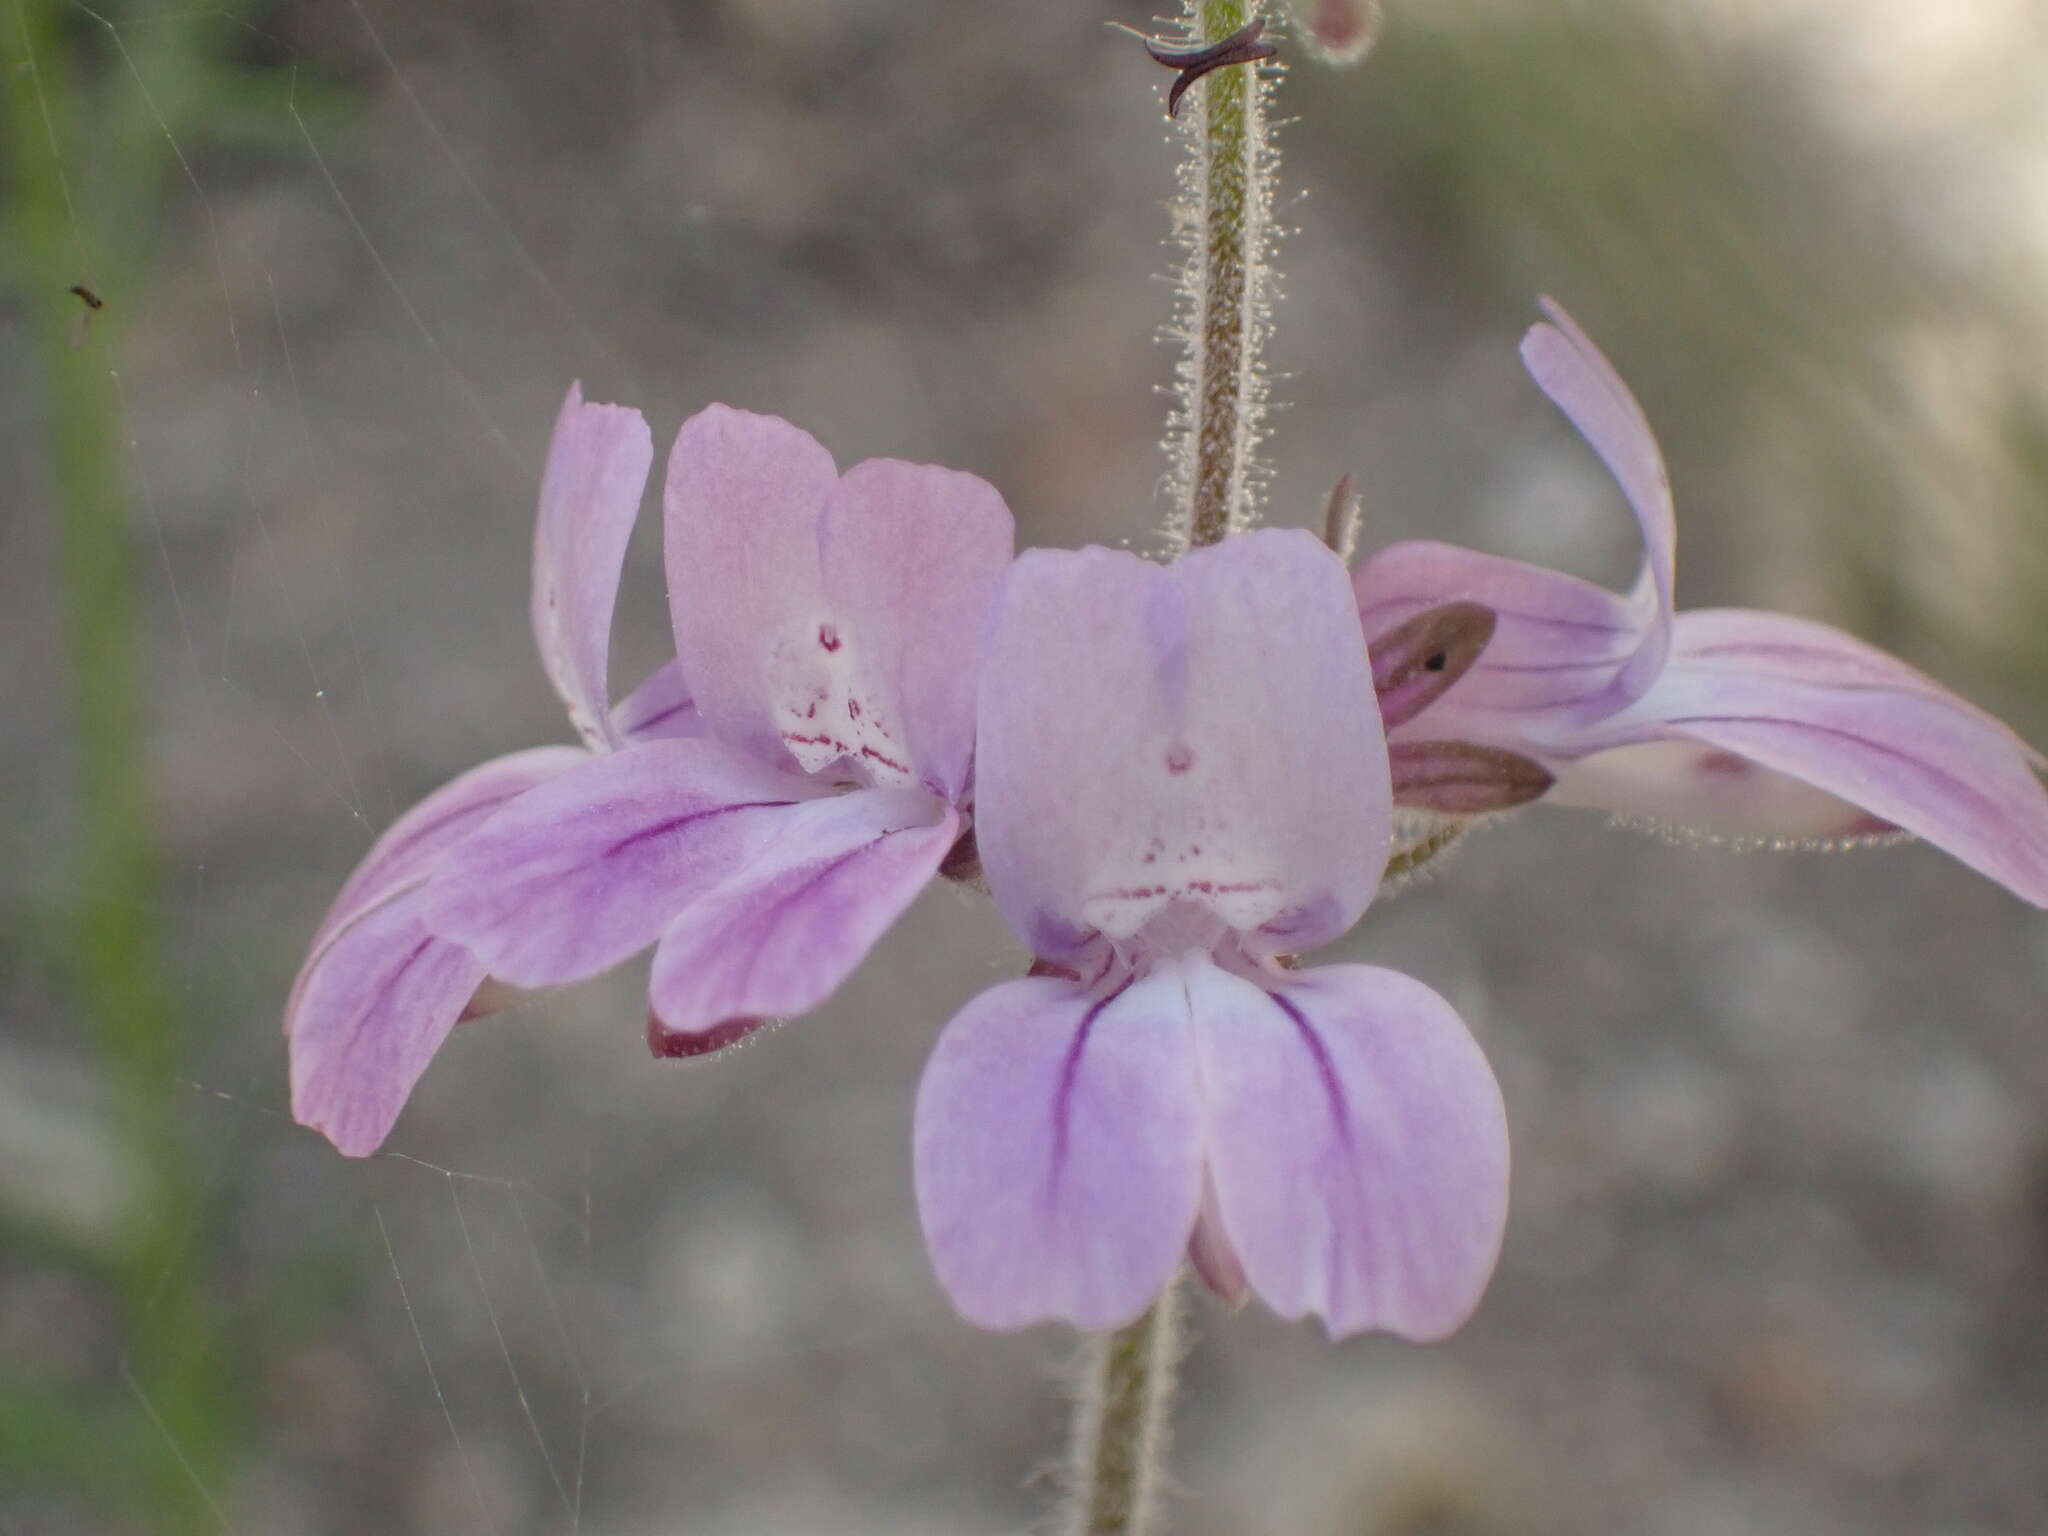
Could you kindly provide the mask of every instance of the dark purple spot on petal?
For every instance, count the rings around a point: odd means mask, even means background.
[[[1167,749],[1165,756],[1165,766],[1168,773],[1175,776],[1183,775],[1191,769],[1195,761],[1195,755],[1191,747],[1184,743],[1175,743]]]
[[[838,651],[842,643],[835,627],[829,624],[820,625],[818,633],[818,641],[822,648],[829,653]]]
[[[1696,771],[1704,777],[1725,778],[1741,778],[1751,773],[1754,766],[1749,760],[1733,752],[1722,750],[1716,750],[1701,755],[1696,764]]]

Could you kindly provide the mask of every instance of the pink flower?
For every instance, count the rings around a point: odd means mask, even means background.
[[[1644,573],[1626,598],[1563,574],[1431,541],[1396,544],[1368,559],[1353,576],[1362,621],[1376,657],[1398,629],[1454,603],[1492,613],[1493,627],[1441,688],[1388,723],[1397,754],[1442,765],[1456,751],[1483,752],[1555,775],[1550,800],[1743,835],[1812,840],[1901,830],[1922,837],[2037,905],[2048,905],[2048,794],[2039,777],[2045,760],[2003,724],[1894,658],[1821,623],[1732,608],[1675,613],[1675,515],[1662,456],[1638,405],[1604,356],[1558,307],[1545,301],[1550,322],[1533,326],[1521,345],[1526,368],[1614,474],[1642,526]],[[1397,802],[1446,811],[1493,808],[1434,795],[1420,781]]]
[[[979,695],[977,839],[998,907],[1040,960],[1031,976],[986,990],[949,1023],[926,1070],[916,1106],[915,1171],[923,1227],[941,1284],[967,1319],[997,1329],[1057,1318],[1094,1330],[1130,1322],[1160,1290],[1186,1252],[1226,1295],[1254,1291],[1286,1317],[1320,1313],[1333,1334],[1383,1327],[1420,1339],[1450,1333],[1474,1308],[1497,1257],[1506,1210],[1508,1156],[1503,1103],[1479,1048],[1444,1000],[1408,977],[1357,964],[1296,971],[1290,957],[1343,935],[1370,902],[1387,851],[1391,816],[1387,762],[1354,604],[1340,562],[1307,534],[1265,530],[1159,565],[1105,549],[1024,554],[1008,579]]]
[[[987,613],[1012,552],[1012,521],[997,492],[973,475],[879,459],[840,474],[817,441],[782,420],[712,406],[684,424],[670,459],[665,490],[666,558],[678,660],[615,711],[606,703],[607,638],[621,564],[652,456],[638,412],[584,405],[572,390],[549,453],[536,546],[534,620],[544,662],[589,749],[541,748],[474,769],[414,809],[379,840],[324,922],[288,1007],[296,1115],[354,1155],[375,1149],[434,1052],[487,978],[516,989],[562,985],[591,976],[654,943],[649,1039],[659,1054],[701,1054],[825,1000],[928,881],[967,823],[977,660]]]

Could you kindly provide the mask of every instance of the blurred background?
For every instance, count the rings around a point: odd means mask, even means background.
[[[934,890],[832,1006],[709,1065],[649,1062],[635,969],[456,1033],[380,1157],[351,1163],[288,1119],[279,1011],[305,942],[340,879],[397,811],[465,766],[565,732],[526,630],[527,559],[540,455],[566,383],[646,409],[659,442],[711,399],[789,415],[850,461],[889,454],[972,468],[1003,488],[1030,542],[1147,541],[1161,513],[1169,77],[1102,22],[1148,23],[1127,1],[611,0],[175,4],[17,0],[0,28],[8,111],[0,189],[0,1302],[0,1532],[986,1534],[1030,1530],[1051,1493],[1067,1335],[982,1336],[953,1319],[925,1267],[908,1181],[908,1108],[923,1056],[952,1008],[1023,961],[985,903]],[[1435,879],[1375,909],[1344,950],[1428,979],[1474,1023],[1504,1083],[1517,1145],[1514,1218],[1489,1301],[1459,1338],[1428,1350],[1198,1307],[1174,1456],[1184,1536],[1527,1536],[1584,1531],[1982,1536],[2048,1530],[2048,925],[2005,892],[1924,848],[1806,857],[1699,850],[1541,810],[1476,837]],[[1632,522],[1596,462],[1521,376],[1513,347],[1540,291],[1563,300],[1631,378],[1670,454],[1684,531],[1681,601],[1791,609],[1865,634],[2048,741],[2048,13],[2034,0],[1396,0],[1367,67],[1288,79],[1270,516],[1306,524],[1339,473],[1361,477],[1371,543],[1429,532],[1622,584],[1638,556]],[[614,656],[621,689],[658,661],[666,636],[652,516],[631,557]]]

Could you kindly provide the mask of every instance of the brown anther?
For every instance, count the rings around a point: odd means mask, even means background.
[[[1179,76],[1170,88],[1167,108],[1169,117],[1176,117],[1181,98],[1195,82],[1216,69],[1243,64],[1254,64],[1277,56],[1277,47],[1260,41],[1266,24],[1261,17],[1223,40],[1199,49],[1172,50],[1150,39],[1142,40],[1148,55],[1163,66],[1179,71]]]

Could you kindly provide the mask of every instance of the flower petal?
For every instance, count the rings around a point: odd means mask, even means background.
[[[639,411],[613,405],[585,404],[579,384],[572,385],[558,415],[543,475],[536,530],[531,615],[542,664],[585,742],[596,751],[618,744],[609,710],[608,669],[610,630],[625,553],[652,463],[651,434]]]
[[[1604,730],[1604,739],[1616,746],[1682,738],[1813,786],[1942,849],[2036,905],[2048,905],[2048,799],[2030,750],[1996,720],[1925,680],[1902,683],[1839,682],[1839,655],[1807,678],[1782,656],[1770,671],[1746,669],[1723,658],[1674,662],[1648,696]],[[1688,785],[1725,818],[1743,807],[1727,781],[1742,776],[1725,772],[1695,777]],[[1758,820],[1744,829],[1771,836],[1784,830],[1767,816],[1780,808],[1780,797],[1769,793],[1757,799]],[[1570,785],[1576,799],[1588,791],[1587,779]]]
[[[1937,681],[1894,656],[1828,624],[1789,615],[1742,609],[1704,609],[1680,613],[1674,625],[1674,661],[1702,668],[1715,667],[1757,675],[1776,674],[1809,682],[1849,686],[1891,686],[1938,696],[1957,709],[1968,712],[2009,743],[2013,750],[2036,767],[2048,765],[2048,760],[1997,717],[1944,689]]]
[[[1387,633],[1444,604],[1468,601],[1495,613],[1495,629],[1484,651],[1460,681],[1427,707],[1426,722],[1412,727],[1434,737],[1459,736],[1518,749],[1569,738],[1585,721],[1613,713],[1615,681],[1641,643],[1642,625],[1623,599],[1576,577],[1435,541],[1411,541],[1388,546],[1358,567],[1353,578],[1365,633],[1384,646]]]
[[[589,759],[583,750],[567,746],[547,746],[516,753],[485,763],[442,786],[403,814],[381,835],[343,885],[315,933],[309,960],[342,925],[404,886],[422,879],[446,852],[514,798]]]
[[[1669,651],[1675,588],[1675,511],[1666,468],[1657,441],[1637,401],[1607,358],[1556,302],[1545,297],[1541,303],[1550,323],[1533,325],[1521,344],[1521,357],[1532,378],[1606,464],[1637,517],[1645,546],[1644,574],[1630,601],[1642,624],[1641,643],[1616,681],[1617,704],[1640,697],[1661,670]]]
[[[453,850],[432,878],[424,915],[434,932],[474,950],[494,976],[525,987],[563,984],[596,974],[651,943],[679,910],[727,878],[774,835],[782,812],[819,792],[807,780],[766,768],[743,754],[711,740],[665,740],[594,758],[513,803]]]
[[[1170,973],[1130,985],[1104,999],[1060,979],[1028,978],[1000,985],[976,997],[948,1024],[926,1068],[915,1105],[914,1165],[920,1217],[937,1276],[960,1314],[982,1327],[1008,1329],[1055,1318],[1096,1331],[1132,1321],[1165,1286],[1189,1242],[1201,1194],[1200,1113],[1183,986]]]
[[[1447,1003],[1420,983],[1392,971],[1350,964],[1303,972],[1283,985],[1262,987],[1209,965],[1188,970],[1194,1032],[1210,1121],[1210,1165],[1222,1221],[1255,1292],[1284,1317],[1320,1314],[1333,1337],[1378,1328],[1426,1342],[1453,1332],[1475,1308],[1499,1255],[1507,1208],[1509,1159],[1505,1113],[1496,1082],[1479,1048]]]
[[[613,728],[620,737],[636,741],[670,738],[689,738],[707,735],[707,727],[692,698],[689,685],[680,662],[672,661],[660,667],[612,711]]]
[[[486,977],[485,967],[461,946],[434,937],[420,920],[421,888],[412,888],[358,913],[308,963],[296,986],[287,1019],[293,1118],[324,1133],[346,1156],[367,1156],[383,1141],[432,1057]]]
[[[1266,929],[1274,946],[1301,950],[1339,935],[1364,910],[1386,856],[1390,814],[1386,756],[1355,608],[1339,561],[1308,533],[1266,529],[1193,552],[1164,568],[1116,550],[1028,551],[1012,568],[981,689],[976,771],[977,837],[990,883],[1003,914],[1041,957],[1076,959],[1094,930],[1121,940],[1174,901],[1197,903],[1237,930]]]
[[[680,911],[661,936],[652,971],[650,1001],[662,1035],[661,1054],[704,1054],[688,1045],[736,1019],[786,1017],[807,1012],[824,1001],[863,960],[871,947],[930,881],[958,834],[960,817],[943,802],[920,791],[870,790],[792,806],[780,817],[774,838],[730,878]]]
[[[1597,810],[1622,820],[1742,843],[1755,840],[1817,846],[1906,835],[1865,809],[1789,775],[1772,771],[1739,754],[1695,740],[1676,738],[1621,746],[1556,764],[1556,781],[1546,804]]]
[[[713,734],[770,765],[787,766],[791,759],[783,738],[785,701],[807,697],[819,670],[819,648],[828,641],[817,549],[818,520],[838,480],[831,456],[814,438],[784,420],[713,405],[682,424],[668,463],[665,485],[665,560],[673,629],[693,695]]]
[[[1195,1274],[1213,1294],[1233,1309],[1242,1306],[1249,1294],[1249,1284],[1243,1265],[1223,1227],[1214,1189],[1213,1177],[1205,1172],[1202,1198],[1194,1229],[1188,1244],[1188,1260]]]
[[[878,734],[932,791],[957,802],[965,787],[973,748],[976,681],[994,601],[1014,549],[1014,520],[996,489],[972,474],[893,460],[869,460],[847,471],[828,504],[820,526],[820,553],[826,597],[839,624],[852,670],[843,702],[861,711],[846,724],[858,737]]]

